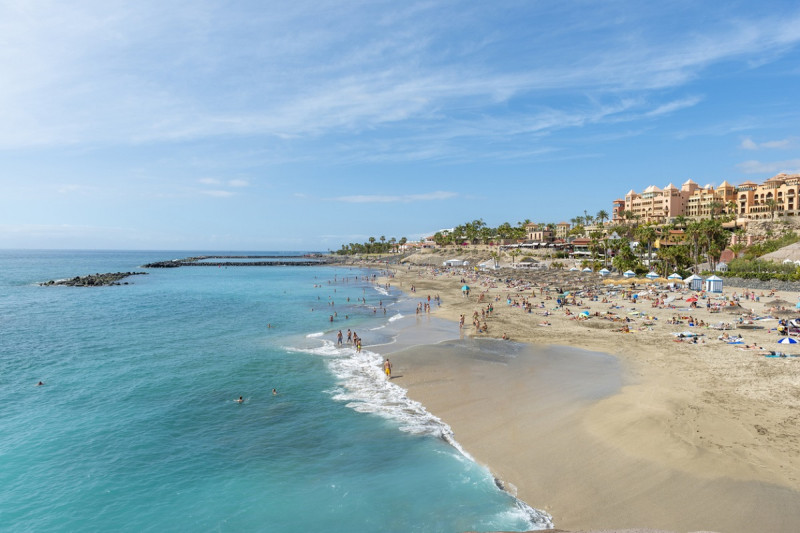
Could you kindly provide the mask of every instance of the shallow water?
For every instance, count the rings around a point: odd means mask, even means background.
[[[92,252],[0,251],[0,523],[10,531],[158,530],[387,531],[524,530],[549,523],[496,487],[490,474],[447,442],[448,428],[380,375],[380,356],[370,345],[400,346],[442,339],[444,327],[414,316],[414,303],[393,290],[372,286],[364,271],[325,267],[261,267],[152,269],[147,276],[128,278],[130,285],[94,288],[40,287],[37,282],[102,272],[129,271],[144,263],[209,253],[205,252]],[[350,327],[365,339],[365,351],[335,347],[335,330]]]

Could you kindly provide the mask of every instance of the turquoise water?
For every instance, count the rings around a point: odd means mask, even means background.
[[[128,277],[129,285],[95,288],[39,287],[38,282],[93,273],[136,270],[140,264],[209,252],[112,252],[0,251],[0,529],[11,531],[411,531],[523,530],[548,525],[547,519],[497,488],[489,472],[460,453],[444,425],[380,376],[380,358],[369,346],[393,342],[413,312],[413,303],[400,294],[371,285],[366,271],[326,267],[265,267],[152,269],[147,276]],[[334,346],[336,329],[354,328],[366,343],[363,353]]]

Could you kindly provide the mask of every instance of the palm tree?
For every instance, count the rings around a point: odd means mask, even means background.
[[[622,216],[626,219],[626,223],[630,223],[631,220],[635,218],[635,215],[633,211],[629,210],[626,210],[622,212]]]
[[[513,234],[513,229],[509,222],[505,222],[499,226],[498,226],[497,230],[497,234],[499,238],[504,240],[510,238]]]
[[[773,219],[774,221],[774,214],[776,210],[778,204],[777,203],[773,198],[769,198],[764,202],[766,203],[764,204],[768,206],[772,221]]]
[[[691,249],[693,264],[693,273],[697,274],[697,268],[699,263],[700,249],[700,243],[702,238],[703,228],[699,222],[692,222],[688,224],[685,233],[691,245]]]
[[[710,216],[711,220],[715,220],[715,216],[718,212],[723,206],[722,202],[717,201],[713,201],[709,203],[709,208]]]
[[[651,225],[641,226],[642,227],[637,228],[636,233],[637,238],[641,244],[646,244],[648,251],[648,265],[650,264],[652,257],[652,245],[656,239],[657,236],[654,228]]]
[[[733,220],[737,218],[736,215],[736,202],[732,200],[726,204],[727,213],[731,218]]]
[[[605,221],[609,219],[609,215],[607,211],[601,209],[596,215],[596,217],[600,225],[603,225]]]

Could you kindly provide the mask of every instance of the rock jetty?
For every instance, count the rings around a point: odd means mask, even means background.
[[[327,264],[336,261],[332,257],[319,254],[310,254],[301,256],[278,255],[270,256],[203,256],[154,262],[142,265],[142,268],[175,268],[185,266],[218,267],[263,266],[315,266]],[[230,261],[230,259],[245,259],[248,261]],[[210,261],[217,259],[221,261]],[[256,259],[264,259],[259,261]]]
[[[59,286],[57,285],[80,287],[91,287],[119,285],[129,285],[128,281],[120,283],[121,280],[130,276],[139,275],[146,275],[146,272],[119,272],[115,273],[106,273],[102,274],[98,273],[81,277],[77,276],[70,279],[56,280],[52,280],[40,283],[41,286]]]

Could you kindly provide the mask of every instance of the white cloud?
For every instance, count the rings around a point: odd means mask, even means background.
[[[228,182],[229,187],[245,187],[249,186],[249,182],[245,180],[241,179],[233,179]]]
[[[782,149],[790,147],[791,141],[790,139],[785,139],[781,140],[773,141],[769,141],[761,143],[761,147],[765,148],[769,148]]]
[[[203,190],[199,193],[206,195],[214,197],[232,197],[235,193],[225,190]]]
[[[590,99],[609,94],[647,95],[656,89],[680,87],[714,64],[734,60],[774,60],[800,42],[800,15],[786,12],[779,17],[743,17],[747,22],[722,18],[698,31],[690,26],[668,37],[658,33],[658,16],[627,6],[624,14],[613,12],[618,7],[597,4],[579,17],[568,10],[542,9],[534,5],[512,8],[538,22],[533,35],[500,34],[479,6],[454,11],[452,5],[422,2],[393,5],[363,3],[322,9],[317,2],[296,1],[277,10],[241,6],[236,10],[214,1],[198,1],[186,5],[143,1],[132,4],[87,3],[80,5],[10,3],[0,9],[0,77],[15,81],[0,87],[0,147],[94,143],[139,143],[247,135],[265,135],[290,141],[315,136],[366,131],[419,120],[423,131],[435,120],[456,131],[465,123],[475,126],[496,106],[522,98],[536,100],[553,92]],[[698,104],[698,96],[659,104],[637,117],[655,117]],[[589,119],[608,120],[602,103],[583,110]],[[521,42],[532,49],[507,62],[509,47]],[[556,114],[575,114],[574,101],[560,106]],[[547,131],[562,126],[546,120],[534,128]],[[537,123],[537,114],[522,110],[516,115]],[[587,122],[578,119],[567,127],[580,127]],[[549,55],[536,50],[558,50]]]
[[[423,201],[427,201],[444,200],[456,197],[458,194],[454,192],[442,191],[428,193],[404,195],[362,195],[344,196],[335,198],[335,201],[354,203],[405,203]]]
[[[756,150],[758,149],[758,145],[753,141],[749,138],[744,138],[740,144],[740,148],[747,150]]]
[[[760,143],[756,143],[749,137],[742,140],[740,148],[748,150],[756,150],[764,148],[769,149],[784,149],[791,148],[794,143],[794,138],[788,138],[780,140],[768,141]]]
[[[218,185],[222,182],[214,178],[202,178],[198,180],[200,184],[201,183],[207,185]]]
[[[800,159],[792,159],[792,160],[769,162],[763,162],[756,160],[749,160],[736,165],[742,172],[750,174],[771,174],[784,173],[791,174],[800,173]]]
[[[665,103],[660,105],[654,109],[645,113],[645,116],[650,117],[655,117],[671,113],[678,110],[695,106],[704,99],[698,96],[693,97],[690,97]]]

